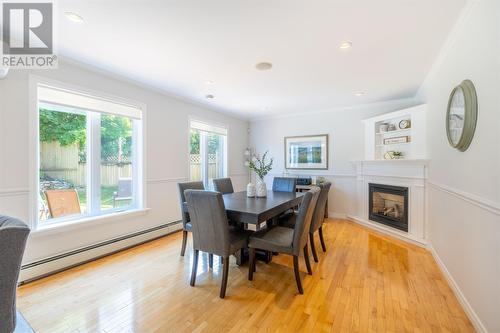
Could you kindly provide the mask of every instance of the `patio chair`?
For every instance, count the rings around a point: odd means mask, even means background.
[[[130,178],[120,178],[118,181],[118,191],[113,192],[113,207],[116,207],[116,202],[121,201],[132,200],[132,179]]]
[[[43,199],[41,194],[39,192],[38,196],[38,200],[40,204],[39,211],[39,220],[46,219],[49,217],[49,211],[47,205]]]
[[[77,191],[74,189],[66,189],[64,190],[46,190],[44,193],[46,198],[49,211],[51,218],[55,218],[64,216],[77,214],[81,214],[81,209]]]

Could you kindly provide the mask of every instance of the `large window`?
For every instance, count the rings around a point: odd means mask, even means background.
[[[217,178],[226,177],[226,156],[227,134],[227,130],[222,127],[210,125],[199,121],[191,121],[190,126],[190,138],[189,142],[190,148],[190,180],[194,181],[199,180],[203,181],[206,189],[213,189],[213,184],[212,179]]]
[[[141,133],[141,124],[142,111],[136,107],[76,92],[39,84],[37,91],[38,100],[39,166],[37,225],[41,226],[54,223],[138,208],[142,205],[140,192],[142,188]]]

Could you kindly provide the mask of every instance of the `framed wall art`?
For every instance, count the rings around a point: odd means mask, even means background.
[[[323,134],[321,135],[297,136],[284,138],[285,160],[285,169],[291,169],[316,170],[328,170],[328,134]]]
[[[393,137],[384,139],[384,145],[395,144],[402,143],[406,143],[410,142],[410,138],[407,136],[402,136],[398,137]]]

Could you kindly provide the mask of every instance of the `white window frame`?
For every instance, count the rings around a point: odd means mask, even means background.
[[[129,214],[135,214],[139,211],[146,210],[147,205],[146,194],[146,162],[145,158],[146,144],[145,128],[146,124],[146,105],[143,103],[93,90],[79,86],[30,74],[29,81],[29,90],[30,110],[29,119],[30,127],[29,131],[31,139],[29,153],[30,179],[29,222],[31,229],[36,231],[56,227],[62,227],[72,224],[122,216]],[[39,112],[38,89],[39,85],[44,85],[64,89],[102,99],[133,106],[141,111],[142,116],[139,121],[134,120],[133,129],[133,141],[136,145],[132,155],[133,171],[133,205],[101,211],[97,214],[89,214],[51,219],[43,222],[43,226],[39,226],[39,179],[40,159],[39,136]],[[93,158],[92,150],[100,152],[100,113],[90,110],[87,114],[87,126],[94,126],[93,130],[87,133],[93,133],[95,137],[87,137],[87,149],[88,169],[94,169],[94,174],[100,172],[100,160]],[[93,198],[87,197],[89,205],[101,205],[97,194]],[[99,176],[93,176],[94,188],[100,187]],[[88,186],[90,186],[91,172],[87,172]]]
[[[188,132],[187,148],[188,172],[188,179],[191,179],[190,156],[190,133],[193,128],[191,123],[195,122],[206,125],[207,130],[206,133],[210,132],[224,136],[223,147],[223,156],[222,177],[228,177],[228,144],[229,128],[226,124],[218,123],[213,121],[201,119],[197,117],[190,116],[188,119],[188,126],[187,124]],[[202,135],[200,138],[200,156],[204,156],[201,158],[206,161],[208,160],[208,151],[206,151],[206,136]],[[204,182],[208,182],[208,172],[207,168],[202,168],[202,182],[206,185],[211,185]],[[222,129],[225,131],[225,135],[216,131],[210,131],[211,127]]]

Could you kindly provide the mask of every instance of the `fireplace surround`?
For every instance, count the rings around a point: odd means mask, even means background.
[[[369,219],[403,231],[408,233],[408,187],[397,186],[381,184],[369,183],[369,189],[368,193],[369,197]]]
[[[423,246],[427,243],[426,236],[426,184],[428,160],[418,160],[403,159],[399,160],[371,160],[353,161],[356,171],[356,195],[353,202],[352,212],[346,216],[352,220],[363,225],[384,233],[406,240],[408,240],[418,245]],[[370,190],[370,184],[383,185],[388,185],[396,187],[407,188],[407,208],[405,213],[407,225],[406,230],[381,223],[370,218],[369,196]]]

